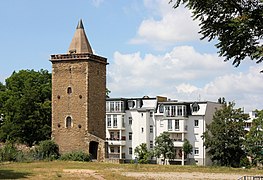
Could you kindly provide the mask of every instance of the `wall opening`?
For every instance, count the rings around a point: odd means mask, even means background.
[[[89,152],[90,154],[92,159],[97,159],[98,144],[100,143],[93,141],[91,141],[89,145]]]
[[[69,115],[66,119],[66,128],[71,128],[72,124],[72,119]]]

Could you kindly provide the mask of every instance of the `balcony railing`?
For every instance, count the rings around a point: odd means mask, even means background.
[[[126,136],[122,136],[121,138],[106,138],[106,142],[107,141],[109,145],[121,145],[122,146],[126,144]]]
[[[125,153],[120,154],[122,153],[109,153],[109,159],[125,159]]]

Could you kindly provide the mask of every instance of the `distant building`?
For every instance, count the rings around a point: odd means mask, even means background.
[[[127,162],[135,158],[134,149],[142,143],[146,143],[149,150],[150,149],[154,149],[155,137],[159,136],[161,133],[166,131],[170,133],[170,137],[174,142],[176,149],[176,158],[172,160],[169,160],[165,163],[182,164],[190,164],[195,163],[199,165],[209,165],[211,162],[206,153],[201,136],[206,128],[206,124],[211,123],[213,115],[216,109],[221,107],[221,104],[213,102],[181,102],[169,100],[165,97],[160,97],[150,98],[146,96],[142,98],[108,98],[106,101],[106,140],[108,143],[108,151],[110,159],[121,159]],[[193,154],[187,159],[183,156],[182,149],[184,139],[188,139],[193,146]]]
[[[248,113],[249,117],[249,119],[245,121],[245,130],[250,131],[250,129],[252,125],[253,120],[256,118],[257,118],[257,112],[256,111],[252,111]]]
[[[107,59],[93,54],[92,49],[87,38],[82,21],[80,20],[71,43],[67,54],[61,54],[51,55],[52,69],[52,137],[59,146],[60,152],[63,153],[80,150],[88,152],[92,155],[92,158],[100,160],[104,160],[106,155],[105,154],[105,117],[106,71]]]

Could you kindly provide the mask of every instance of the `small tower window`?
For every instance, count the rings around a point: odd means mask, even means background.
[[[66,119],[66,128],[71,128],[72,124],[72,119],[69,115]]]
[[[70,87],[67,88],[67,93],[70,94],[72,93],[72,88]]]

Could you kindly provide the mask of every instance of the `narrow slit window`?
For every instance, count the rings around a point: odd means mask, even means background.
[[[70,94],[72,93],[72,88],[70,87],[67,88],[67,93]]]
[[[66,119],[66,128],[71,128],[72,120],[72,119],[69,115]]]

